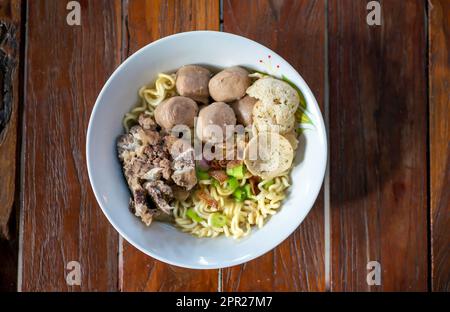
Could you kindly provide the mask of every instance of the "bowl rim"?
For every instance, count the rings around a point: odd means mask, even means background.
[[[269,48],[253,40],[243,36],[221,31],[200,30],[192,31],[182,32],[163,37],[157,40],[151,42],[139,49],[124,60],[110,75],[104,84],[95,101],[89,120],[86,136],[86,163],[90,185],[98,205],[109,222],[120,235],[132,245],[146,255],[165,263],[176,266],[191,269],[217,269],[230,267],[242,264],[257,258],[273,250],[294,233],[305,219],[313,207],[316,201],[324,182],[325,174],[328,167],[328,148],[327,129],[324,122],[322,112],[312,91],[300,73],[286,60],[277,53]],[[90,151],[92,132],[92,122],[98,109],[100,100],[116,75],[134,58],[143,53],[148,49],[165,41],[187,36],[200,36],[206,34],[211,34],[233,38],[243,39],[249,41],[255,45],[268,50],[273,55],[279,58],[286,63],[287,67],[299,76],[304,85],[304,89],[311,95],[312,100],[307,103],[316,106],[318,114],[317,118],[318,126],[322,133],[325,144],[323,144],[323,158],[321,162],[323,165],[319,175],[321,183],[311,189],[313,201],[304,216],[292,225],[290,230],[272,243],[270,247],[264,248],[245,259],[229,261],[224,264],[204,264],[193,265],[169,259],[156,255],[131,239],[112,219],[107,211],[103,206],[98,193],[93,184],[92,172],[91,163]]]

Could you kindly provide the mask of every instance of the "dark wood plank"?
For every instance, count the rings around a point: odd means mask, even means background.
[[[431,209],[432,287],[432,291],[450,291],[450,202],[449,198],[450,172],[450,101],[449,97],[450,81],[450,2],[446,0],[429,0],[429,99],[430,115],[429,119],[430,133],[430,195]]]
[[[238,1],[224,0],[224,31],[239,34],[255,40],[265,45],[278,53],[294,66],[305,79],[311,88],[322,108],[324,99],[325,25],[325,1]],[[305,220],[290,238],[285,241],[277,248],[261,257],[243,265],[224,270],[223,277],[223,291],[325,291],[324,238],[324,222],[323,193],[321,192],[315,205]]]
[[[219,30],[219,0],[193,0],[189,1],[181,0],[172,1],[154,0],[129,0],[127,9],[128,13],[124,19],[125,31],[128,35],[124,48],[125,54],[129,55],[148,43],[165,36],[182,31],[211,29],[212,30]],[[120,269],[120,289],[124,291],[214,291],[218,289],[218,270],[189,270],[168,265],[151,258],[140,252],[124,240],[122,247],[122,259]]]
[[[426,12],[425,1],[409,0],[405,1],[381,0],[382,26],[368,26],[366,22],[366,1],[340,0],[329,0],[328,4],[329,72],[330,92],[329,96],[330,110],[331,169],[330,173],[331,193],[331,291],[427,291],[428,268],[427,251],[427,162],[426,29],[425,20]],[[367,282],[367,265],[369,261],[378,261],[381,265],[381,286],[369,286]]]
[[[22,0],[8,0],[0,3],[0,85],[2,91],[0,95],[0,265],[0,291],[14,291],[17,287],[17,264],[18,248],[16,218],[17,206],[16,161],[18,157],[18,135],[20,91],[20,63],[22,16]]]
[[[53,0],[28,0],[28,11],[26,65],[26,93],[24,113],[24,169],[22,177],[22,195],[23,207],[22,235],[23,243],[22,254],[21,291],[33,291],[116,290],[118,285],[118,235],[109,224],[97,204],[90,187],[85,162],[85,143],[86,131],[91,111],[99,91],[107,78],[120,62],[121,26],[121,4],[119,0],[80,1],[82,18],[80,26],[70,26],[66,23],[67,1]],[[78,261],[81,266],[81,286],[70,286],[66,284],[67,264],[71,261]]]

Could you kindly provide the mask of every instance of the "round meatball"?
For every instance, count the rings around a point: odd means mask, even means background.
[[[199,138],[204,142],[208,142],[217,143],[221,142],[229,136],[232,135],[232,131],[226,131],[227,126],[232,126],[236,125],[236,117],[234,112],[232,108],[227,104],[223,102],[214,102],[201,110],[197,119],[196,129],[196,133]]]
[[[163,102],[156,107],[154,114],[156,123],[166,130],[172,129],[176,125],[185,125],[189,127],[194,127],[194,120],[197,115],[198,111],[198,107],[195,101],[189,98],[180,96],[176,96],[168,99]]]
[[[216,101],[229,102],[237,100],[245,96],[247,88],[251,85],[251,80],[248,71],[241,67],[236,66],[234,67],[227,68],[222,71],[216,74],[209,82],[209,92],[212,98]]]
[[[188,97],[196,101],[203,103],[208,103],[209,95],[208,85],[211,76],[211,72],[207,69],[203,67],[196,65],[187,65],[180,68],[177,73],[176,84],[176,88],[178,93],[182,96]]]
[[[258,100],[254,98],[247,95],[241,99],[238,100],[232,103],[231,106],[236,114],[237,122],[245,126],[251,125],[253,121],[252,118],[252,114],[254,105],[257,101]]]

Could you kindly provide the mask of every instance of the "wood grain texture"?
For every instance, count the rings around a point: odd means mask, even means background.
[[[325,1],[238,1],[224,0],[223,8],[224,12],[224,31],[239,34],[255,40],[265,45],[279,54],[295,67],[308,83],[322,108],[324,99],[325,25]],[[250,262],[223,271],[223,291],[325,291],[324,234],[323,194],[321,191],[315,205],[301,225],[290,237],[274,250]],[[255,55],[255,63],[260,58],[266,59],[267,55]]]
[[[429,118],[430,144],[430,190],[431,214],[432,284],[432,291],[450,291],[450,194],[449,190],[450,182],[450,67],[450,2],[446,0],[429,0],[429,108],[430,114]]]
[[[127,7],[127,13],[124,17],[124,34],[127,34],[123,49],[126,56],[131,54],[143,46],[162,37],[170,35],[174,33],[193,30],[203,30],[208,29],[219,30],[219,0],[178,0],[174,1],[154,0],[129,0],[124,3]],[[125,291],[216,291],[218,287],[218,270],[190,270],[168,265],[151,258],[142,253],[127,242],[123,241],[120,270],[120,290]]]
[[[0,265],[0,291],[15,291],[17,286],[17,266],[18,248],[16,219],[17,204],[16,162],[18,158],[18,133],[20,92],[19,88],[20,70],[21,33],[22,23],[22,0],[8,0],[0,3],[0,87],[2,91],[0,95]]]
[[[107,0],[81,1],[81,26],[70,26],[66,23],[67,1],[53,0],[28,0],[28,11],[26,65],[26,87],[23,129],[24,139],[24,168],[22,178],[22,237],[23,243],[22,254],[21,291],[69,291],[84,290],[97,291],[116,290],[118,285],[118,236],[99,208],[90,187],[85,162],[85,140],[89,117],[96,98],[106,79],[120,62],[121,26],[121,2]],[[71,261],[78,261],[81,266],[81,286],[70,286],[66,285],[67,264]]]
[[[331,291],[427,291],[428,268],[427,243],[427,158],[426,154],[427,138],[426,54],[426,9],[424,1],[409,0],[405,1],[381,0],[382,26],[368,26],[366,22],[366,1],[340,0],[330,0],[328,10],[330,104],[331,184]],[[368,286],[366,279],[368,271],[366,267],[369,261],[378,261],[381,265],[381,286]]]
[[[0,95],[0,200],[0,238],[8,239],[10,235],[9,230],[9,219],[14,206],[16,183],[15,184],[16,172],[17,135],[19,92],[19,73],[18,68],[19,64],[20,44],[21,10],[21,1],[14,1],[11,0],[3,2],[0,6],[0,85],[2,91]]]

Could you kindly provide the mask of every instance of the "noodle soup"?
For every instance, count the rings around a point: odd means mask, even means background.
[[[254,226],[262,228],[281,208],[290,184],[290,173],[306,113],[301,92],[290,83],[273,77],[238,66],[229,67],[214,73],[200,65],[187,65],[178,69],[176,73],[159,73],[153,86],[142,86],[138,91],[139,103],[123,117],[124,134],[117,139],[117,151],[131,195],[129,209],[149,227],[154,220],[172,223],[182,231],[200,237],[216,237],[222,234],[236,239],[249,235]]]

